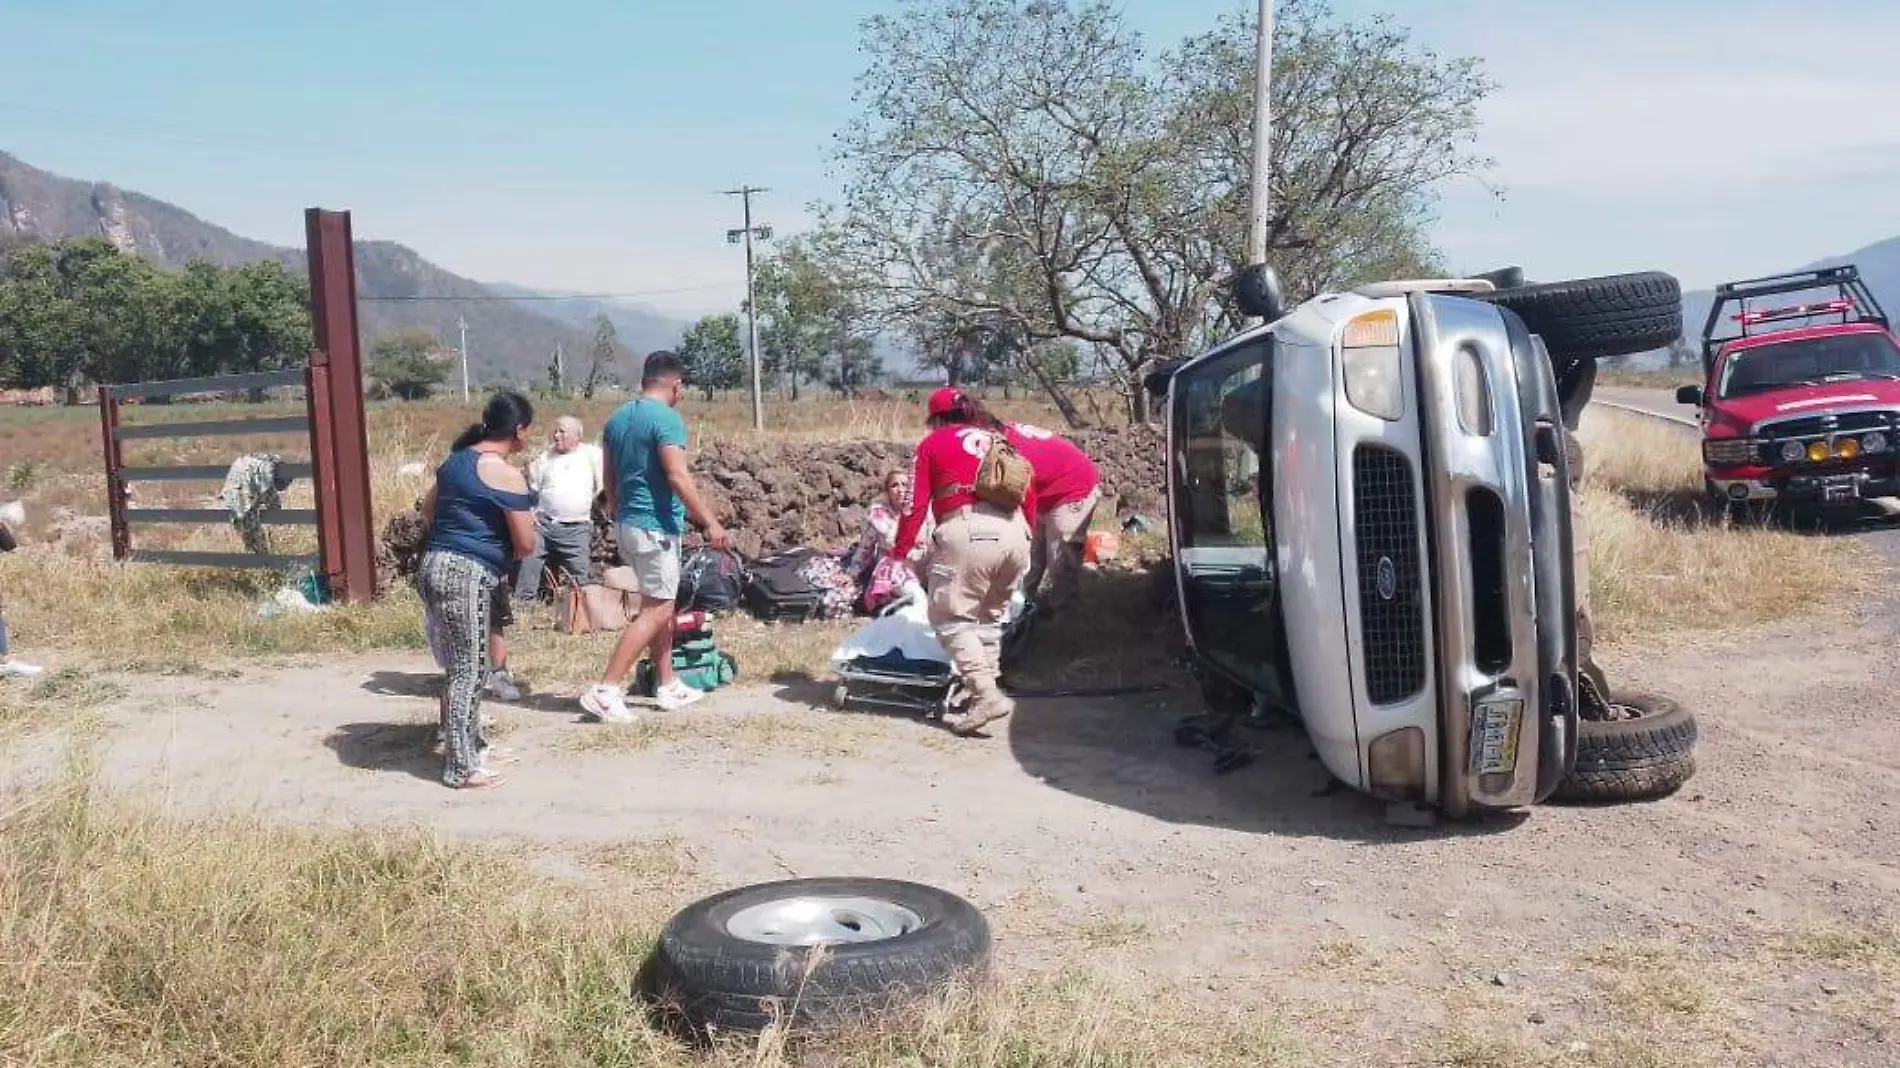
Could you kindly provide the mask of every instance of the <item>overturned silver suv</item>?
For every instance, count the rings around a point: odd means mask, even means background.
[[[1225,689],[1298,715],[1327,770],[1345,784],[1387,800],[1431,805],[1450,817],[1537,804],[1582,776],[1584,797],[1660,792],[1680,784],[1692,766],[1693,724],[1668,700],[1614,698],[1590,658],[1585,564],[1572,501],[1582,457],[1571,438],[1601,357],[1663,347],[1681,334],[1680,293],[1673,277],[1650,273],[1527,286],[1515,268],[1473,278],[1385,282],[1284,307],[1270,270],[1256,266],[1242,276],[1238,290],[1244,310],[1266,321],[1207,352],[1150,375],[1146,386],[1166,403],[1170,532],[1181,612],[1205,690]],[[1659,735],[1672,740],[1658,761],[1646,763]]]

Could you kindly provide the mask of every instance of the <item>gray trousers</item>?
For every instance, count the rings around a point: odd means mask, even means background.
[[[558,565],[583,584],[589,578],[593,530],[591,521],[564,523],[538,518],[539,542],[533,554],[520,561],[514,593],[518,601],[529,602],[538,598],[544,570]]]

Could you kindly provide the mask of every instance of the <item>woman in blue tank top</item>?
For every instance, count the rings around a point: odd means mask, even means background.
[[[533,417],[532,404],[518,392],[504,390],[489,400],[480,423],[472,425],[453,443],[449,456],[439,467],[423,508],[429,528],[418,576],[419,593],[438,628],[449,659],[444,705],[445,784],[454,788],[487,788],[503,780],[486,766],[487,743],[478,720],[481,689],[488,675],[488,643],[492,597],[512,562],[532,554],[538,537],[531,510],[536,502],[521,473],[505,459],[524,448]]]

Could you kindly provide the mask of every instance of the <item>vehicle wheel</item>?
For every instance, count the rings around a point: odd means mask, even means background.
[[[1506,307],[1520,316],[1531,331],[1541,336],[1548,351],[1561,365],[1566,358],[1596,358],[1661,349],[1682,336],[1681,294],[1678,279],[1663,272],[1641,272],[1525,286],[1470,295],[1474,298]]]
[[[1685,783],[1694,773],[1698,729],[1692,714],[1671,699],[1647,694],[1624,694],[1613,697],[1609,703],[1621,717],[1607,720],[1579,720],[1577,757],[1573,773],[1560,784],[1554,796],[1559,800],[1592,802],[1644,800],[1667,796]]]
[[[798,1031],[830,1031],[925,995],[956,979],[978,977],[989,968],[990,934],[986,919],[974,906],[950,892],[912,882],[870,878],[806,878],[757,884],[720,893],[689,905],[668,921],[637,979],[637,994],[650,1000],[663,1022],[701,1037],[720,1031],[759,1032],[775,1022]]]
[[[843,710],[847,707],[849,699],[849,692],[848,685],[841,682],[833,690],[831,696],[831,704],[834,709]]]

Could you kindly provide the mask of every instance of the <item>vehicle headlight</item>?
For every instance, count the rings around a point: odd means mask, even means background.
[[[1357,409],[1388,421],[1398,420],[1404,411],[1396,310],[1382,309],[1358,316],[1345,324],[1340,343],[1347,400]]]
[[[1703,440],[1703,455],[1706,463],[1716,466],[1735,466],[1752,463],[1755,456],[1755,443],[1753,439],[1745,438],[1714,438]]]
[[[1835,446],[1835,455],[1840,458],[1847,459],[1852,459],[1860,455],[1860,442],[1857,438],[1847,437],[1839,440]]]
[[[1860,446],[1863,452],[1870,454],[1884,453],[1889,445],[1887,437],[1883,432],[1876,431],[1864,435],[1860,440]]]
[[[1830,455],[1830,450],[1826,441],[1818,440],[1807,444],[1806,455],[1809,461],[1817,463],[1827,460]]]
[[[1788,441],[1783,444],[1780,451],[1781,457],[1785,463],[1798,463],[1806,454],[1803,445],[1797,441]]]

